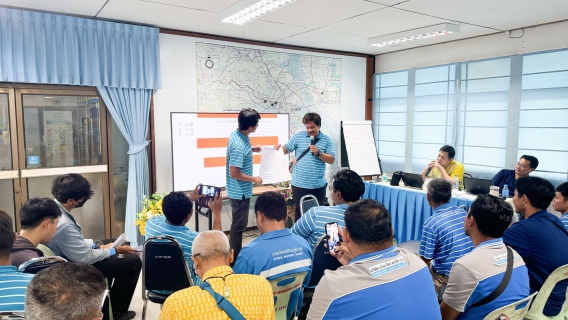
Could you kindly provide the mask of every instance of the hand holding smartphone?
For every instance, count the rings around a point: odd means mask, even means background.
[[[199,198],[198,201],[198,206],[200,207],[204,207],[209,208],[209,204],[211,200],[212,201],[215,196],[221,196],[221,189],[218,187],[207,185],[200,185],[199,188],[199,195],[203,195],[204,197]]]
[[[339,246],[342,240],[339,234],[338,226],[337,222],[333,222],[325,224],[325,229],[327,237],[327,243],[329,252],[333,251],[337,251],[335,246]]]

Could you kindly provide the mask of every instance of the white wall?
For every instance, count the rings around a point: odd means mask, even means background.
[[[528,28],[524,28],[525,33],[521,38],[513,39],[502,33],[440,44],[384,54],[376,55],[375,69],[376,73],[386,72],[452,63],[483,59],[557,49],[568,48],[568,37],[566,33],[568,29],[568,21]],[[519,36],[523,33],[519,30],[515,30],[510,36]]]
[[[231,45],[239,47],[269,49],[275,51],[315,55],[313,52],[309,52],[261,47],[235,43],[165,34],[160,34],[160,53],[162,88],[155,91],[154,100],[154,117],[155,121],[154,130],[155,140],[157,191],[168,193],[173,189],[170,112],[197,112],[196,53],[196,42]],[[335,55],[317,54],[318,55],[342,59],[342,75],[341,120],[364,120],[365,112],[366,58],[352,57]],[[223,229],[227,230],[231,222],[223,218]],[[205,225],[206,219],[200,219],[200,227]],[[193,217],[190,221],[190,228],[194,227]],[[204,231],[207,228],[199,228]]]

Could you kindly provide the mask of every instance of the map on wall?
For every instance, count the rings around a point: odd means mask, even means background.
[[[239,112],[242,108],[251,107],[262,113],[290,113],[290,136],[299,131],[305,130],[302,119],[306,112],[318,112],[322,118],[322,132],[329,135],[333,140],[337,151],[340,128],[342,65],[341,59],[321,56],[289,53],[205,43],[196,43],[197,85],[197,111],[202,112]]]

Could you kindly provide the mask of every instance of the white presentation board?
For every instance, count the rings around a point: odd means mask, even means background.
[[[342,121],[342,128],[345,145],[342,146],[347,153],[350,169],[356,172],[361,176],[381,175],[382,173],[379,162],[372,129],[372,121]]]
[[[185,113],[171,112],[173,187],[174,191],[193,190],[198,183],[220,187],[226,187],[225,171],[226,159],[226,149],[229,135],[238,128],[237,113]],[[251,145],[273,146],[277,144],[286,144],[289,139],[289,114],[260,113],[261,119],[255,133],[250,135]],[[253,175],[258,176],[260,167],[260,153],[253,153]]]

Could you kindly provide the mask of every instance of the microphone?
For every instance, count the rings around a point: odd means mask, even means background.
[[[315,137],[314,136],[310,136],[310,145],[315,145]]]
[[[431,166],[430,169],[429,167],[425,174],[425,176],[429,176],[427,175],[431,172],[432,168]]]

